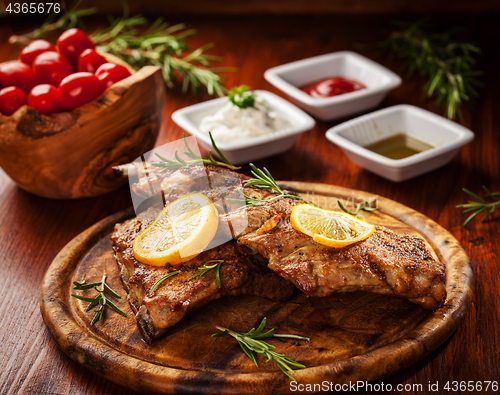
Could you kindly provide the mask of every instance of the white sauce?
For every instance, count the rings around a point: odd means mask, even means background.
[[[285,129],[291,126],[290,122],[277,114],[265,99],[257,96],[255,102],[255,107],[251,107],[242,109],[229,102],[214,114],[203,118],[199,126],[200,130],[205,133],[211,132],[216,142],[230,143],[248,140],[260,136],[268,134]]]

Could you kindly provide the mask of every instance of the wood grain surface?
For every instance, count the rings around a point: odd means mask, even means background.
[[[434,13],[471,13],[500,12],[500,4],[494,0],[478,0],[474,1],[460,0],[443,0],[439,1],[425,0],[414,1],[408,0],[359,0],[355,1],[335,0],[248,0],[244,2],[220,0],[192,0],[185,2],[170,0],[157,1],[153,0],[132,0],[128,2],[132,12],[140,12],[153,15],[174,13],[181,14],[198,14],[210,15],[227,14],[232,15],[269,13],[280,14],[302,14],[306,13],[313,14],[335,13],[352,14],[384,14],[407,13],[421,14]],[[122,13],[122,3],[117,0],[108,0],[104,3],[97,0],[83,0],[81,4],[85,7],[97,7],[100,14],[113,13]]]
[[[218,325],[245,332],[267,317],[268,327],[276,328],[276,332],[310,337],[310,342],[277,342],[277,351],[306,366],[293,374],[298,383],[313,384],[326,380],[339,384],[346,384],[363,378],[370,381],[384,379],[418,361],[444,342],[456,329],[470,306],[474,281],[468,257],[455,238],[434,222],[417,212],[391,200],[379,197],[379,210],[371,213],[360,213],[360,217],[367,222],[388,227],[398,234],[409,234],[424,239],[435,257],[446,264],[446,299],[441,307],[432,313],[406,300],[363,292],[338,293],[326,298],[308,298],[298,291],[286,302],[273,302],[253,296],[223,298],[189,314],[163,337],[149,344],[142,339],[133,313],[125,298],[116,301],[128,317],[107,313],[105,321],[90,325],[94,313],[85,311],[88,303],[71,297],[73,283],[85,277],[88,283],[98,282],[104,272],[108,275],[108,283],[114,290],[121,289],[119,270],[112,251],[110,236],[115,224],[129,218],[133,211],[127,210],[104,219],[75,238],[57,255],[48,270],[41,287],[40,305],[44,322],[61,349],[74,360],[85,367],[118,383],[145,393],[192,394],[291,393],[289,379],[281,373],[276,365],[262,363],[258,368],[243,354],[235,341],[214,340],[211,335]],[[330,185],[295,182],[285,182],[283,187],[301,194],[320,207],[338,210],[337,199],[343,199],[344,205],[350,208],[349,199],[363,199],[367,193]],[[95,291],[88,291],[80,294],[91,298]]]
[[[455,206],[468,200],[461,189],[465,187],[478,192],[483,183],[493,190],[500,190],[500,147],[498,142],[500,127],[500,54],[497,49],[500,41],[500,29],[495,15],[436,17],[437,27],[461,26],[464,37],[476,41],[486,54],[479,61],[484,73],[485,86],[473,112],[465,111],[465,124],[477,134],[475,140],[460,151],[451,163],[442,168],[403,183],[393,183],[362,169],[350,162],[340,149],[328,142],[324,134],[328,128],[342,121],[319,122],[314,130],[300,137],[292,150],[276,157],[256,162],[259,167],[266,166],[277,179],[334,184],[385,196],[420,212],[438,223],[458,239],[470,258],[476,281],[473,302],[464,320],[450,339],[417,363],[382,382],[395,386],[408,385],[407,390],[392,392],[398,394],[472,393],[468,391],[442,391],[446,381],[500,381],[500,296],[499,242],[500,212],[484,223],[473,222],[466,228],[461,227],[464,217]],[[5,173],[0,172],[0,244],[3,248],[0,263],[1,282],[0,359],[0,394],[106,394],[129,395],[136,393],[101,377],[75,363],[60,350],[45,327],[40,313],[38,299],[43,276],[56,255],[69,241],[96,222],[131,205],[129,190],[125,188],[100,197],[75,201],[57,201],[40,198],[20,190]],[[354,44],[372,42],[381,39],[393,20],[405,17],[337,16],[179,17],[167,15],[169,22],[185,22],[200,32],[188,41],[194,46],[214,42],[217,46],[210,52],[225,57],[224,66],[238,66],[238,73],[227,74],[227,86],[244,83],[256,88],[278,92],[264,81],[263,72],[269,67],[315,55],[346,49],[357,50]],[[416,105],[440,114],[442,110],[421,98],[422,80],[416,76],[409,78],[402,73],[403,85],[390,93],[380,107],[404,103]],[[183,131],[169,119],[173,111],[197,101],[195,97],[169,92],[166,98],[163,123],[158,144],[181,138]],[[401,62],[377,50],[359,52],[397,72]],[[15,49],[6,43],[11,31],[3,21],[0,25],[0,60],[9,60]],[[427,388],[429,383],[439,382],[441,391],[436,392]],[[248,166],[242,172],[249,174]]]

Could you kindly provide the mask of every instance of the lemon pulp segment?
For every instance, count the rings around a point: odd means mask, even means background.
[[[178,199],[166,206],[151,225],[140,233],[134,241],[133,252],[136,259],[145,264],[161,266],[167,263],[175,265],[191,259],[203,251],[208,245],[216,234],[218,226],[218,212],[211,200],[202,194],[197,193],[188,195]]]
[[[301,204],[294,207],[291,214],[290,221],[293,228],[312,237],[315,242],[332,247],[340,248],[365,239],[372,235],[376,227],[348,214],[319,208],[306,204]]]

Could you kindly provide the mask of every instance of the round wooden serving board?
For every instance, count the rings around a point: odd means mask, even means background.
[[[41,290],[41,311],[48,329],[62,350],[81,365],[114,382],[144,393],[175,393],[274,394],[291,393],[290,381],[274,363],[267,363],[261,358],[258,368],[245,356],[233,337],[213,338],[217,325],[245,332],[267,317],[267,328],[276,328],[276,333],[290,333],[310,337],[310,341],[271,340],[277,352],[304,364],[308,368],[296,370],[294,377],[299,384],[317,384],[326,381],[335,384],[363,381],[375,381],[392,375],[418,361],[445,341],[455,330],[470,306],[474,279],[468,258],[456,239],[440,226],[420,213],[381,196],[378,201],[379,210],[371,213],[362,212],[360,216],[369,222],[390,227],[396,232],[414,234],[425,239],[435,256],[447,265],[447,300],[437,311],[429,312],[406,300],[362,292],[339,293],[326,298],[308,298],[297,290],[289,301],[279,303],[252,296],[225,297],[189,314],[167,332],[166,336],[150,345],[143,341],[137,329],[135,317],[127,303],[112,250],[109,236],[115,224],[134,216],[131,209],[104,219],[75,238],[56,257],[46,273]],[[108,309],[103,320],[90,327],[93,312],[85,312],[86,303],[70,296],[73,281],[80,281],[85,274],[88,282],[100,281],[104,269],[108,276],[108,284],[123,296],[116,304],[128,314],[125,318]],[[330,185],[298,182],[281,182],[282,187],[305,194],[307,199],[325,208],[338,210],[337,197],[349,202],[364,200],[373,196],[368,193]]]

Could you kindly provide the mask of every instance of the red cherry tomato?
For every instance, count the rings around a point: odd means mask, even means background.
[[[36,75],[37,84],[49,84],[57,87],[65,77],[72,73],[72,68],[68,60],[62,55],[56,52],[44,52],[36,57],[33,62],[33,69]]]
[[[0,112],[5,115],[9,116],[19,109],[23,105],[27,104],[27,96],[23,91],[17,87],[11,86],[0,90]]]
[[[76,69],[78,66],[78,60],[79,56],[85,49],[90,48],[94,49],[95,45],[89,38],[85,33],[78,29],[73,28],[66,31],[61,34],[57,41],[57,46],[60,53],[67,57],[70,62]]]
[[[14,86],[19,88],[28,93],[36,84],[35,75],[31,67],[24,63],[16,61],[5,63],[0,65],[0,80],[1,86],[6,87]]]
[[[20,53],[19,58],[22,62],[30,66],[32,65],[34,59],[40,54],[44,52],[56,52],[56,48],[49,42],[45,40],[36,40],[27,45]]]
[[[131,75],[127,68],[123,67],[123,66],[111,63],[105,63],[98,68],[95,74],[102,84],[104,89],[105,89],[117,82]]]
[[[42,84],[34,87],[30,93],[28,97],[28,104],[40,112],[44,114],[48,114],[60,112],[67,110],[58,102],[58,92],[56,87],[52,85],[48,84]]]
[[[78,62],[78,72],[86,72],[95,73],[98,68],[103,64],[107,62],[107,60],[93,49],[89,48],[90,49],[86,49],[80,54]]]
[[[82,106],[82,105],[91,101],[98,97],[104,90],[99,80],[94,74],[85,72],[79,72],[67,76],[61,83],[58,89],[58,99],[60,104],[67,108],[72,109]]]

